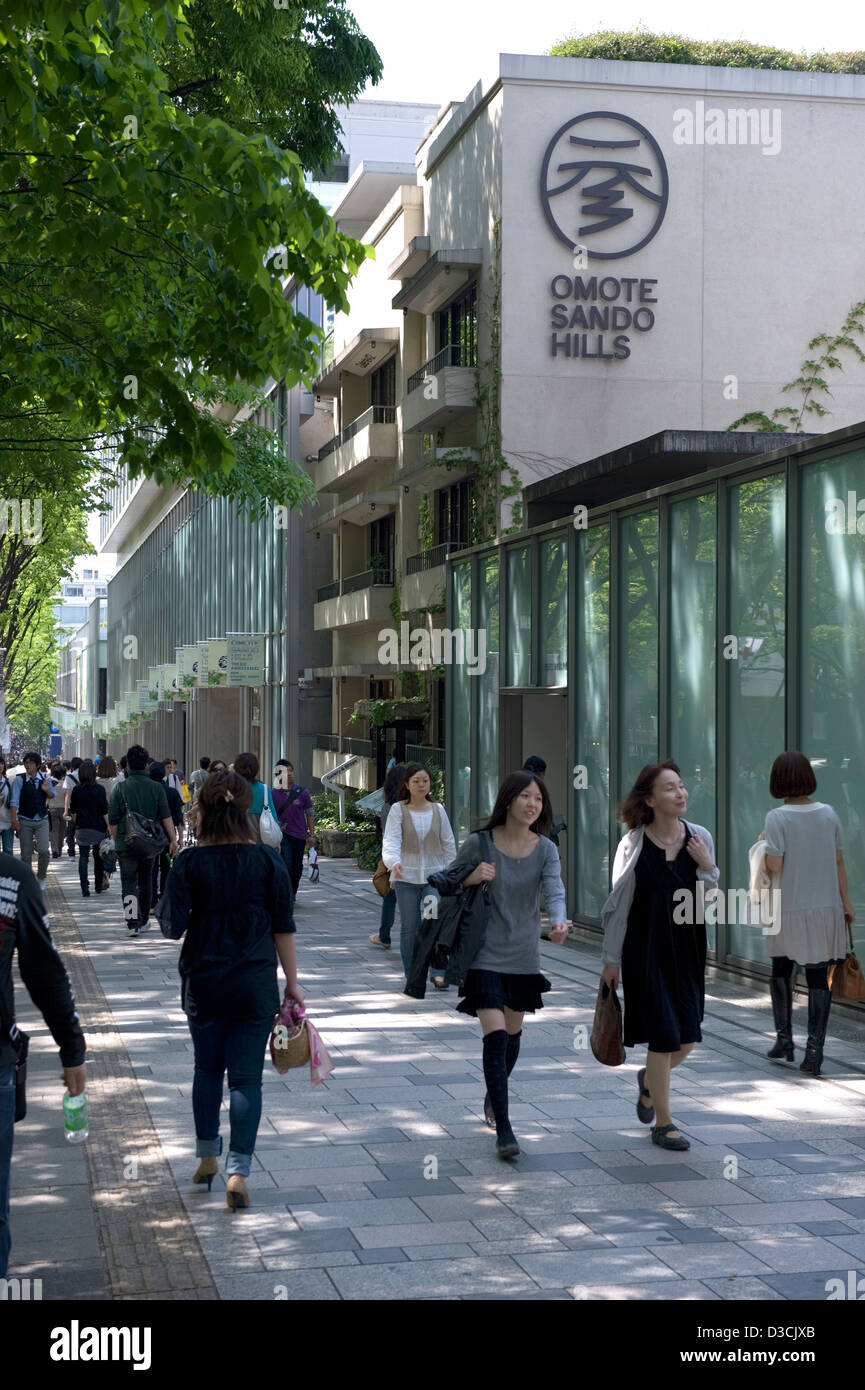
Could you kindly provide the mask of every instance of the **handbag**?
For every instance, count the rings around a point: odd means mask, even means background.
[[[621,1007],[616,990],[601,980],[598,991],[590,1043],[592,1052],[596,1059],[604,1065],[613,1066],[621,1065],[625,1061],[626,1055],[623,1039],[623,1024]]]
[[[104,873],[109,874],[115,873],[117,866],[117,856],[115,842],[111,835],[106,835],[100,842],[98,846]]]
[[[386,898],[391,889],[390,876],[390,872],[385,865],[381,858],[372,877],[372,882],[381,898]]]
[[[278,823],[270,809],[266,788],[265,787],[263,809],[259,816],[259,829],[261,842],[274,849],[279,849],[282,843],[283,833]]]
[[[831,989],[832,997],[852,1002],[865,1001],[865,978],[860,964],[854,952],[851,925],[847,923],[848,940],[850,948],[845,960],[834,968]]]
[[[315,1027],[308,1019],[303,1005],[286,994],[279,1013],[275,1019],[270,1038],[270,1053],[274,1065],[280,1074],[309,1062],[312,1087],[322,1083],[334,1069],[334,1065]]]
[[[169,841],[164,828],[159,822],[146,817],[129,808],[125,787],[122,794],[126,823],[124,833],[127,850],[140,857],[151,857],[161,853],[168,847]]]
[[[26,1096],[27,1059],[29,1048],[29,1036],[16,1027],[15,1036],[11,1040],[16,1051],[15,1098],[14,1123],[18,1123],[26,1117],[27,1108]]]

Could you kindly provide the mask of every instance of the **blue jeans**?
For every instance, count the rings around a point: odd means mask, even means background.
[[[415,884],[398,881],[394,885],[396,900],[400,915],[400,950],[403,967],[407,978],[410,969],[416,933],[422,918],[422,906],[425,898],[439,900],[439,892],[427,884]],[[434,978],[430,970],[430,979]]]
[[[396,893],[392,887],[382,900],[380,922],[378,935],[381,942],[387,944],[391,943],[391,932],[395,918],[396,906]]]
[[[15,1064],[0,1068],[0,1278],[6,1278],[11,1242],[9,1218],[10,1214],[10,1176],[12,1155],[15,1102]]]
[[[14,831],[11,827],[0,830],[0,847],[4,853],[13,854],[14,848]]]
[[[229,1155],[226,1166],[227,1174],[249,1175],[262,1108],[262,1073],[266,1046],[274,1018],[269,1015],[264,1019],[203,1022],[187,1019],[194,1047],[195,1063],[192,1098],[196,1135],[196,1157],[219,1156],[222,1152],[222,1140],[219,1134],[219,1116],[223,1093],[224,1072],[228,1070],[230,1131]]]

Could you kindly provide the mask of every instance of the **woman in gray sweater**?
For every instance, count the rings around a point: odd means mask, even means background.
[[[486,1123],[496,1129],[498,1156],[512,1159],[521,1152],[508,1120],[508,1080],[519,1054],[523,1014],[543,1008],[541,994],[550,990],[551,984],[540,972],[539,948],[541,923],[539,907],[541,884],[551,924],[550,941],[560,945],[567,936],[565,896],[558,853],[548,836],[552,815],[547,789],[527,771],[514,772],[501,785],[492,814],[484,827],[492,861],[476,863],[481,852],[478,834],[468,837],[454,864],[465,858],[467,868],[478,865],[463,881],[464,888],[486,883],[490,904],[486,933],[463,984],[458,1010],[480,1019],[483,1036],[483,1065],[487,1091],[484,1106]]]

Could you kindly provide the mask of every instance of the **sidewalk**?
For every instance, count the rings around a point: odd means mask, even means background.
[[[164,940],[155,924],[137,942],[124,939],[117,876],[108,895],[81,899],[75,863],[63,857],[49,873],[48,905],[57,942],[70,970],[88,1041],[91,1138],[77,1149],[63,1140],[56,1048],[32,1009],[21,1009],[21,1025],[33,1032],[29,1120],[17,1127],[12,1190],[12,1275],[43,1277],[43,1297],[279,1299],[826,1299],[826,1281],[865,1267],[865,1025],[832,1016],[822,1080],[767,1061],[771,1020],[767,996],[744,985],[708,981],[704,1043],[673,1076],[673,1115],[692,1142],[689,1153],[668,1153],[652,1145],[635,1112],[639,1048],[616,1070],[597,1065],[575,1028],[590,1030],[599,970],[597,946],[541,947],[542,967],[555,986],[542,1013],[527,1019],[512,1088],[511,1119],[524,1154],[512,1165],[499,1161],[482,1116],[483,1082],[478,1024],[454,1012],[455,990],[416,1002],[402,995],[398,948],[386,954],[366,941],[377,927],[380,899],[352,861],[322,860],[320,884],[302,883],[297,914],[299,967],[309,1010],[337,1064],[332,1079],[312,1093],[306,1068],[282,1078],[266,1062],[263,1117],[250,1184],[251,1210],[228,1213],[221,1174],[210,1194],[189,1181],[196,1165],[191,1114],[192,1050],[179,1002],[178,945]],[[799,1063],[804,1029],[804,1004],[793,1017]]]

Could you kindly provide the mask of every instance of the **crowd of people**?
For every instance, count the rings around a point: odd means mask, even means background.
[[[120,870],[127,930],[135,936],[146,923],[155,886],[160,890],[157,914],[164,937],[183,941],[179,959],[182,1001],[194,1049],[192,1106],[199,1166],[192,1180],[211,1187],[223,1146],[218,1123],[226,1071],[230,1098],[226,1196],[233,1211],[250,1205],[247,1186],[261,1113],[262,1070],[267,1038],[279,1006],[277,964],[285,972],[285,996],[303,1005],[296,960],[294,911],[304,849],[315,844],[312,800],[285,758],[276,765],[273,787],[261,782],[256,755],[241,752],[231,766],[203,758],[187,789],[171,758],[159,763],[134,744],[117,770],[112,759],[74,761],[61,777],[32,753],[13,782],[0,772],[2,851],[0,858],[0,1224],[0,1277],[9,1254],[8,1191],[16,1051],[10,960],[17,946],[22,978],[58,1043],[67,1086],[73,1095],[84,1086],[84,1042],[65,971],[53,946],[41,896],[50,854],[59,854],[72,824],[84,895],[91,849],[97,892],[111,879],[103,860],[106,830],[113,840]],[[444,806],[433,797],[430,771],[419,762],[388,769],[381,812],[382,862],[387,881],[375,946],[389,950],[397,911],[406,995],[423,999],[429,979],[438,991],[457,986],[457,1011],[480,1022],[485,1120],[495,1132],[498,1157],[513,1160],[521,1151],[509,1119],[509,1079],[518,1061],[524,1016],[539,1011],[552,985],[540,970],[541,897],[547,909],[549,941],[559,946],[567,937],[566,902],[550,800],[539,758],[503,779],[490,815],[458,848]],[[602,988],[624,987],[624,1045],[647,1048],[646,1065],[638,1071],[637,1115],[664,1149],[689,1148],[670,1112],[670,1074],[701,1040],[707,943],[703,915],[678,916],[677,903],[720,880],[711,833],[685,817],[689,795],[673,760],[645,766],[616,810],[625,832],[617,847],[609,895],[603,909]],[[772,961],[771,996],[777,1037],[768,1057],[793,1061],[792,986],[796,965],[805,968],[808,984],[808,1039],[801,1071],[819,1077],[831,996],[828,973],[846,957],[845,931],[854,918],[845,875],[842,828],[833,808],[812,798],[817,784],[812,766],[802,753],[789,750],[774,760],[769,790],[783,805],[768,812],[758,839],[764,868],[780,886],[781,914],[767,942]],[[9,830],[20,835],[21,861],[11,858]],[[28,868],[35,844],[39,857],[38,879]]]

